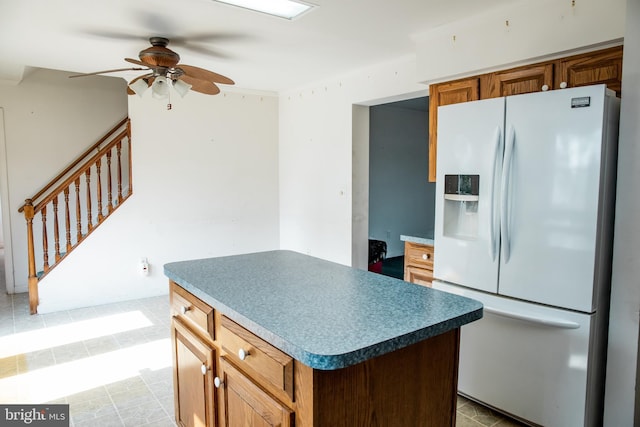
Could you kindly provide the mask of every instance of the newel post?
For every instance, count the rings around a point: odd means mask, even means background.
[[[36,274],[33,228],[34,207],[31,199],[25,199],[24,213],[27,226],[28,260],[28,282],[29,298],[30,314],[36,314],[39,302],[38,293],[38,280]]]

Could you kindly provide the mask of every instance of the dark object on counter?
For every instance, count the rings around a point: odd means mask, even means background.
[[[369,239],[368,256],[368,270],[373,272],[380,273],[382,272],[382,261],[385,259],[387,251],[387,245],[384,241]]]

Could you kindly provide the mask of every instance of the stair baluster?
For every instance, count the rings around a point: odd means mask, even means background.
[[[117,172],[118,182],[117,186],[118,190],[118,201],[119,205],[121,203],[123,199],[122,186],[122,165],[121,167],[122,162],[121,157],[122,145],[119,141],[116,146],[117,152]]]
[[[59,233],[58,210],[58,198],[57,196],[53,199],[54,225],[54,240],[55,262],[57,263],[61,259],[59,239]]]
[[[44,273],[48,272],[49,268],[48,255],[49,250],[48,249],[48,242],[47,223],[46,225],[47,219],[47,210],[45,205],[40,211],[41,212],[42,226],[43,248],[43,269]]]
[[[107,215],[112,213],[113,209],[112,184],[112,175],[111,164],[112,150],[109,150],[106,154],[107,161],[108,179],[108,186],[107,190],[108,194],[108,211]]]
[[[131,135],[129,118],[125,118],[113,128],[102,138],[74,161],[55,178],[22,205],[18,211],[24,214],[27,226],[28,272],[28,281],[30,308],[32,314],[36,314],[39,301],[38,294],[38,283],[54,268],[94,230],[103,222],[132,194],[131,170]],[[38,273],[38,265],[34,241],[33,219],[39,214],[42,222],[42,239],[42,261],[40,265],[42,270]],[[64,194],[65,253],[60,252],[59,196]],[[117,199],[114,198],[112,176],[112,156],[115,148],[117,159]],[[54,261],[49,265],[49,237],[54,238]],[[107,181],[107,206],[103,205],[102,173]],[[123,167],[122,160],[125,155],[128,162],[128,175],[124,181],[122,173]],[[50,202],[53,206],[53,218],[47,219],[47,207]],[[75,238],[72,238],[71,225],[73,212],[75,216]],[[97,210],[94,218],[92,211],[92,200],[96,200]],[[72,186],[75,191],[74,203],[70,203],[70,194]],[[106,158],[107,171],[102,170],[102,158]],[[85,188],[81,189],[81,178],[84,174]],[[47,222],[53,222],[53,231],[49,230]],[[75,204],[75,210],[70,205]],[[126,138],[126,145],[122,144]]]
[[[71,238],[70,217],[69,198],[70,186],[68,186],[64,189],[65,211],[65,227],[66,249],[66,253],[70,252],[72,248]]]

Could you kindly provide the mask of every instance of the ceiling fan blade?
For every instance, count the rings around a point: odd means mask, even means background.
[[[130,85],[141,79],[146,79],[150,77],[153,77],[153,74],[151,73],[147,74],[145,74],[137,77],[131,80],[128,84]]]
[[[141,70],[145,70],[148,68],[139,68],[135,67],[137,68],[121,68],[117,69],[105,70],[89,73],[80,74],[74,75],[69,76],[69,78],[73,78],[80,77],[96,75],[121,71],[128,71],[132,70],[137,71]]]
[[[125,58],[125,61],[135,64],[144,66],[149,68],[153,67],[153,64],[149,64],[143,61],[138,60],[130,58]]]
[[[105,31],[100,30],[88,29],[81,30],[82,34],[96,37],[112,39],[117,40],[121,40],[134,41],[139,40],[143,41],[148,39],[147,37],[124,33],[120,32],[112,31],[105,30]]]
[[[201,80],[187,75],[183,75],[180,79],[189,84],[192,85],[191,90],[205,94],[211,95],[215,95],[220,93],[220,88],[210,81]]]
[[[220,50],[207,47],[201,44],[198,44],[186,42],[180,45],[181,49],[188,50],[194,53],[221,59],[232,59],[233,56]]]
[[[190,33],[183,36],[174,36],[172,39],[172,43],[177,44],[184,44],[192,42],[207,42],[243,40],[254,38],[247,34],[224,32],[207,32],[205,33]]]
[[[232,85],[235,84],[234,81],[229,78],[214,72],[208,70],[193,66],[183,64],[179,64],[175,67],[182,69],[185,73],[185,75],[193,78],[212,82]]]

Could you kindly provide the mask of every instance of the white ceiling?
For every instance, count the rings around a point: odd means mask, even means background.
[[[164,36],[174,40],[185,39],[187,43],[172,43],[168,46],[180,54],[182,63],[209,69],[233,78],[238,88],[274,91],[280,91],[351,70],[415,53],[412,37],[437,26],[522,0],[312,0],[318,7],[296,20],[290,21],[207,0],[102,0],[0,0],[0,80],[19,77],[24,67],[46,68],[80,73],[128,67],[124,57],[136,58],[139,51],[148,47],[148,36]],[[201,52],[188,48],[190,39],[217,34],[213,40],[190,44]],[[141,73],[121,72],[108,75],[132,78]]]

